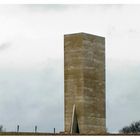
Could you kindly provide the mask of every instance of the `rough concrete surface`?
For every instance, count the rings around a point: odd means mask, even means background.
[[[72,122],[72,114],[73,106],[75,103],[76,110],[76,114],[78,122],[79,133],[82,134],[90,134],[105,133],[106,129],[105,118],[105,38],[103,37],[93,35],[84,33],[78,33],[74,34],[64,35],[64,81],[65,105],[65,132],[70,133],[71,126]]]

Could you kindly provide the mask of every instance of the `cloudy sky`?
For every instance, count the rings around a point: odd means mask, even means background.
[[[15,131],[17,125],[20,125],[20,131],[33,131],[36,124],[38,127],[38,131],[45,132],[53,132],[53,127],[58,132],[64,130],[64,89],[63,54],[64,45],[63,38],[64,34],[80,32],[84,32],[106,37],[106,112],[106,124],[108,132],[116,132],[124,126],[128,125],[132,122],[140,119],[140,113],[139,109],[140,105],[140,43],[140,22],[139,18],[140,12],[140,5],[69,5],[0,5],[0,122],[6,129],[6,131]]]

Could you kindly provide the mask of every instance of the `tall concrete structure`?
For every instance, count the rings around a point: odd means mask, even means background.
[[[94,35],[83,33],[78,33],[74,34],[64,35],[64,81],[65,93],[64,97],[65,103],[64,102],[65,110],[64,108],[65,114],[65,132],[70,133],[90,134],[94,134],[105,133],[106,126],[105,121],[106,121],[105,108],[105,38]]]

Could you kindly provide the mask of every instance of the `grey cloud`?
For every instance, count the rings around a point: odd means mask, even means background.
[[[107,69],[107,85],[106,83],[107,88],[106,93],[106,101],[107,107],[106,105],[107,113],[107,125],[108,131],[113,132],[117,132],[123,127],[128,125],[134,121],[138,121],[139,120],[140,112],[138,111],[139,109],[140,104],[139,100],[140,96],[139,90],[140,92],[139,82],[140,84],[140,78],[139,74],[140,70],[140,64],[134,64],[136,63],[130,64],[132,63],[124,64],[126,63],[121,63],[118,65],[112,64],[112,67],[115,67],[111,70]]]
[[[56,128],[56,132],[63,131],[63,119],[64,121],[63,112],[63,107],[64,109],[63,100],[63,78],[62,80],[63,74],[63,70],[59,68],[59,69],[56,70],[56,66],[60,66],[62,62],[61,63],[58,59],[57,61],[52,61],[48,62],[51,63],[48,67],[45,67],[39,70],[35,70],[33,69],[28,71],[24,70],[10,70],[12,71],[6,70],[0,71],[0,96],[1,94],[0,103],[0,113],[1,111],[0,120],[0,124],[4,125],[7,131],[15,131],[16,127],[16,125],[20,124],[20,131],[33,131],[35,125],[38,125],[38,131],[45,132],[53,132],[53,128]]]
[[[11,47],[11,43],[7,42],[8,43],[4,43],[0,45],[0,51],[6,50],[7,48]]]
[[[57,11],[57,12],[65,10],[70,8],[71,6],[71,5],[57,4],[26,4],[24,5],[18,5],[20,6],[24,9],[31,11],[35,11],[33,12],[37,11],[36,12],[42,11],[46,12],[44,11]],[[72,6],[75,7],[75,5]]]

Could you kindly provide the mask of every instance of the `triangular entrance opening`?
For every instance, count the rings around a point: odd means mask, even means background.
[[[80,133],[79,130],[78,120],[77,117],[75,103],[73,106],[72,119],[71,130],[71,134]]]

